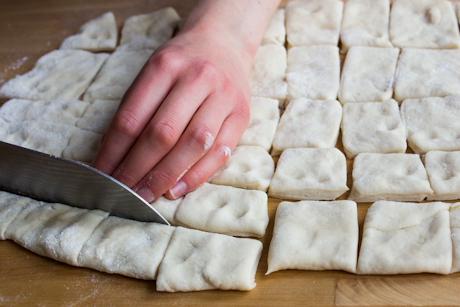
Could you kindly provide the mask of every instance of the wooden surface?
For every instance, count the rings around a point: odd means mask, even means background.
[[[159,293],[155,291],[155,282],[138,280],[121,276],[102,273],[89,269],[72,267],[34,254],[10,241],[0,241],[0,306],[82,306],[105,305],[155,306],[159,305],[178,306],[296,306],[405,306],[409,305],[426,306],[441,306],[460,305],[460,273],[444,276],[429,274],[386,276],[360,276],[338,271],[280,271],[266,276],[268,248],[272,233],[275,210],[280,201],[270,198],[269,203],[270,222],[266,235],[262,240],[265,248],[256,275],[257,288],[249,292],[227,291],[209,291],[186,293]],[[195,1],[127,0],[34,0],[0,0],[0,86],[17,74],[22,74],[31,69],[38,58],[49,51],[57,49],[64,38],[75,33],[81,24],[110,10],[114,12],[120,27],[126,18],[135,14],[146,13],[169,5],[175,7],[181,16],[185,16]],[[358,204],[359,226],[361,227],[369,204]],[[352,161],[348,161],[349,177],[348,184],[351,188],[351,167]],[[338,148],[342,147],[339,140]],[[346,199],[347,194],[340,199]]]

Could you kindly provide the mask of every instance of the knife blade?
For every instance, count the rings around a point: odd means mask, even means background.
[[[102,172],[83,163],[65,159],[46,154],[0,141],[0,190],[29,197],[38,200],[53,203],[60,203],[86,209],[99,209],[119,217],[145,222],[155,222],[169,225],[165,218],[158,213],[153,207],[125,185]]]

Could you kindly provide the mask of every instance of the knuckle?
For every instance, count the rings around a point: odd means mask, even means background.
[[[133,175],[129,173],[126,172],[122,172],[118,174],[115,177],[116,179],[123,183],[127,186],[131,188],[140,180]]]
[[[170,73],[176,70],[177,67],[179,67],[182,60],[182,56],[178,52],[167,49],[154,54],[148,61],[148,65],[154,66],[162,72],[165,73]]]
[[[151,129],[147,130],[147,136],[149,141],[160,144],[160,146],[165,147],[172,147],[176,143],[177,139],[178,130],[177,125],[173,120],[169,119],[163,119],[155,124]]]
[[[206,60],[200,60],[196,66],[195,70],[197,75],[197,79],[203,80],[206,81],[211,80],[215,80],[218,74],[217,69],[210,61]]]
[[[186,173],[187,179],[187,186],[189,190],[194,190],[204,183],[212,174],[210,174],[204,170],[200,168],[196,168]]]
[[[119,112],[114,121],[114,130],[123,135],[126,135],[130,137],[134,137],[138,135],[140,131],[141,127],[141,120],[139,114],[134,111],[126,109]]]
[[[208,150],[212,145],[214,141],[214,138],[211,131],[208,127],[204,126],[201,127],[196,129],[192,131],[191,136],[191,140],[196,147],[200,150]]]
[[[177,178],[177,176],[174,176],[173,172],[169,171],[171,170],[164,169],[162,170],[158,170],[153,172],[155,182],[156,182],[158,186],[172,186]]]

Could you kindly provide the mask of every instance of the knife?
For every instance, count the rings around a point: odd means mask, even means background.
[[[53,156],[0,141],[0,190],[29,197],[38,200],[53,203],[60,203],[86,209],[99,209],[119,217],[145,222],[155,222],[169,225],[165,218],[158,213],[153,207],[124,184],[94,168],[82,163]]]

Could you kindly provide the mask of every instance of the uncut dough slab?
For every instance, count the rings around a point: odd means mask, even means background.
[[[156,286],[156,291],[179,292],[216,289],[249,291],[255,287],[254,278],[262,250],[262,243],[256,240],[243,238],[236,238],[219,234],[215,234],[178,227],[174,232],[159,270]]]
[[[6,240],[5,236],[5,232],[7,228],[23,208],[27,206],[32,200],[29,198],[9,193],[4,191],[0,191],[0,240]]]
[[[120,102],[119,100],[94,100],[85,111],[79,120],[77,121],[76,126],[81,129],[103,134],[106,132],[119,106]]]
[[[247,190],[226,186],[204,183],[201,187],[186,195],[176,211],[174,219],[176,224],[187,227],[206,231],[238,236],[246,236],[262,237],[265,233],[266,228],[268,224],[267,194],[261,191],[253,190]]]
[[[288,148],[310,147],[315,148],[330,148],[335,146],[338,137],[342,115],[342,108],[339,102],[335,100],[330,100],[322,101],[303,98],[298,98],[290,102],[281,118],[274,138],[273,145],[272,155],[279,155],[284,150]]]
[[[284,45],[285,43],[286,32],[285,25],[285,9],[277,9],[274,14],[265,32],[261,43],[262,45],[267,44],[275,44]]]
[[[384,101],[391,99],[393,92],[393,85],[397,62],[399,54],[399,49],[395,48],[381,48],[373,47],[353,46],[349,50],[345,60],[340,83],[340,90],[338,94],[339,100],[342,104],[349,102],[367,102],[371,101],[375,102]]]
[[[328,202],[312,201],[301,201],[296,203],[288,202],[281,202],[277,209],[273,234],[268,254],[268,269],[266,275],[276,271],[289,269],[312,270],[342,270],[355,273],[356,269],[359,233],[357,207],[356,203],[352,201],[332,201]]]
[[[452,264],[451,273],[460,272],[460,203],[456,203],[451,206],[450,212],[450,217],[451,233],[453,253],[453,259]]]
[[[424,156],[424,161],[430,183],[433,190],[434,191],[433,196],[429,196],[426,200],[451,200],[460,199],[460,151],[453,152],[431,151]]]
[[[344,10],[341,33],[342,50],[345,54],[351,46],[393,47],[389,39],[389,24],[390,4],[390,0],[347,0],[344,5]]]
[[[118,35],[118,31],[114,15],[112,12],[108,12],[98,17],[89,21],[82,25],[76,34],[69,37],[64,40],[59,49],[81,49],[94,52],[103,51],[113,51],[117,45]]]
[[[293,99],[301,97],[318,100],[336,100],[339,89],[340,79],[340,65],[339,50],[337,46],[323,46],[316,46],[294,47],[289,49],[287,61],[287,71],[286,78],[288,86],[288,94],[286,104]]]
[[[409,146],[417,153],[424,153],[435,150],[451,151],[460,150],[460,98],[457,96],[450,96],[443,98],[436,97],[421,99],[406,99],[401,106],[401,116],[407,131],[407,138]]]
[[[450,204],[438,202],[428,203],[409,203],[380,201],[373,204],[368,210],[364,224],[362,240],[357,269],[358,274],[405,274],[427,272],[431,273],[446,274],[450,272],[452,264],[452,246],[449,213]]]
[[[303,200],[333,200],[349,190],[346,184],[347,178],[346,159],[342,152],[335,148],[291,148],[284,150],[279,159],[275,173],[272,179],[268,193],[270,197],[285,199]]]
[[[380,200],[409,201],[421,201],[433,193],[428,180],[427,173],[423,165],[419,155],[399,153],[392,154],[360,153],[354,160],[353,170],[352,174],[353,180],[353,185],[348,199],[358,202],[372,202]]]
[[[298,1],[292,1],[288,2],[285,8],[286,12],[286,27],[288,47],[314,45],[337,45],[338,43],[343,11],[343,2],[338,0],[300,0]]]
[[[404,153],[407,147],[406,140],[406,131],[401,118],[399,107],[397,101],[391,100],[383,102],[346,103],[343,108],[342,131],[342,141],[346,155],[350,160],[360,153]]]
[[[81,50],[55,50],[41,57],[37,62],[32,70],[22,75],[20,75],[6,82],[0,89],[0,97],[7,98],[19,98],[33,100],[68,99],[76,99],[83,93],[95,76],[109,55],[104,53],[95,54]]]
[[[161,196],[150,205],[159,213],[172,225],[176,225],[176,223],[174,217],[177,209],[183,199],[183,197],[181,197],[175,200],[169,200],[164,197],[165,196]]]
[[[460,36],[454,10],[451,2],[446,0],[394,0],[392,5],[390,21],[390,35],[392,43],[397,47],[402,48],[412,47],[417,48],[444,49],[455,49],[460,47]]]
[[[97,133],[80,129],[77,129],[72,135],[69,139],[69,143],[63,151],[61,156],[64,158],[82,162],[91,163],[96,156],[102,138],[102,134]]]

